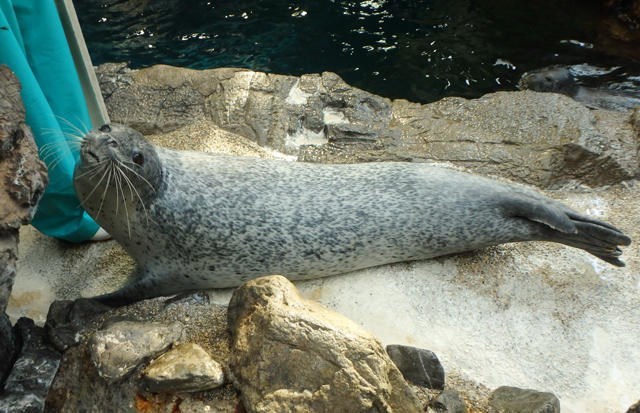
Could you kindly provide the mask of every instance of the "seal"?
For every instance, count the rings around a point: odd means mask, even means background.
[[[94,298],[106,305],[118,306],[148,298],[202,289],[234,287],[249,279],[270,274],[280,274],[294,280],[323,277],[390,263],[425,259],[510,242],[537,240],[553,241],[580,248],[614,265],[622,266],[620,245],[629,245],[631,239],[611,225],[580,215],[567,207],[528,188],[429,164],[392,162],[343,165],[325,165],[249,158],[165,149],[149,144],[139,132],[122,125],[110,124],[88,132],[81,145],[81,160],[75,172],[74,182],[80,200],[90,215],[118,241],[137,263],[137,277],[118,291]]]
[[[517,85],[520,90],[530,90],[540,92],[552,92],[566,95],[581,103],[587,107],[593,109],[604,109],[623,112],[634,108],[640,105],[640,95],[636,93],[634,94],[621,90],[587,87],[580,84],[578,79],[572,72],[570,66],[566,66],[556,65],[527,72],[522,75]]]

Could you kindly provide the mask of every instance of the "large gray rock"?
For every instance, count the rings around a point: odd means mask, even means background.
[[[20,85],[15,76],[8,67],[0,65],[0,314],[5,311],[16,273],[15,268],[17,253],[18,230],[20,226],[30,222],[37,202],[44,190],[47,183],[46,166],[38,159],[37,150],[30,129],[25,123],[25,110],[20,95]]]
[[[499,92],[473,100],[450,98],[424,105],[398,100],[392,102],[347,85],[337,75],[330,73],[304,75],[300,77],[275,75],[239,69],[216,69],[200,71],[163,66],[132,71],[121,65],[102,65],[97,70],[113,121],[126,122],[145,133],[167,132],[189,124],[207,121],[220,128],[277,150],[299,155],[300,160],[316,162],[347,162],[400,160],[411,161],[434,160],[452,163],[485,174],[493,174],[543,187],[552,187],[575,181],[592,186],[612,184],[638,176],[640,169],[638,163],[639,140],[632,114],[607,111],[592,111],[568,97],[556,94],[529,92]]]
[[[240,69],[215,69],[200,71],[161,65],[141,70],[130,70],[122,65],[107,64],[99,67],[97,72],[110,115],[114,121],[125,122],[144,133],[167,132],[195,122],[208,120],[226,130],[248,138],[255,142],[284,152],[295,153],[304,144],[322,144],[330,141],[345,142],[388,140],[394,141],[400,133],[389,128],[391,116],[391,101],[347,85],[340,77],[333,73],[311,74],[299,77],[270,74]]]
[[[232,333],[232,348],[230,366],[233,382],[240,390],[245,409],[249,412],[409,412],[423,411],[418,400],[380,344],[374,337],[346,318],[300,296],[291,282],[280,276],[271,276],[249,281],[235,291],[229,305],[229,327]]]
[[[17,248],[19,235],[19,227],[30,222],[37,202],[44,190],[47,183],[46,166],[38,159],[37,150],[30,129],[25,123],[25,110],[20,95],[20,83],[8,67],[0,64],[0,350],[0,388],[11,367],[17,348],[8,319],[5,313],[16,275]]]

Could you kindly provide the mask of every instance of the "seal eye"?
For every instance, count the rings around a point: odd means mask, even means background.
[[[144,163],[144,157],[142,153],[137,151],[135,151],[132,156],[132,159],[135,164],[142,166]]]
[[[106,132],[105,133],[111,132],[111,128],[108,124],[104,124],[98,129],[102,132]]]

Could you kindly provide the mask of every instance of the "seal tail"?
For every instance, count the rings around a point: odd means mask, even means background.
[[[518,196],[509,200],[505,205],[508,216],[524,218],[538,223],[543,224],[541,238],[543,240],[555,242],[582,249],[603,260],[615,266],[622,267],[626,264],[618,258],[623,254],[619,246],[629,246],[632,240],[618,229],[607,223],[581,215],[556,202],[545,202],[539,199]]]

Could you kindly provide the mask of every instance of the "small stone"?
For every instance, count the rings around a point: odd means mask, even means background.
[[[457,391],[453,390],[444,390],[434,399],[429,404],[429,408],[431,412],[438,413],[467,413],[467,408],[465,403],[462,399]]]
[[[47,344],[44,329],[35,325],[32,319],[20,318],[16,324],[15,329],[22,345],[20,352],[6,381],[4,389],[0,397],[0,413],[19,412],[40,412],[44,411],[45,402],[49,389],[58,369],[61,358],[61,354]]]
[[[409,346],[397,345],[387,345],[386,350],[391,359],[402,373],[405,379],[417,385],[433,389],[444,390],[445,378],[445,373],[443,367],[434,353],[430,351]]]
[[[637,402],[628,409],[626,413],[640,413],[640,400]]]
[[[506,386],[502,386],[495,390],[491,395],[489,401],[491,413],[560,413],[560,403],[557,397],[551,393]]]
[[[221,365],[217,362],[199,345],[192,343],[186,343],[177,346],[152,362],[143,373],[143,381],[147,390],[153,392],[192,392],[208,390],[221,386],[224,382],[224,375]]]
[[[183,324],[175,322],[168,325],[156,322],[119,321],[110,325],[105,329],[96,332],[90,341],[91,357],[93,362],[101,376],[109,381],[116,381],[124,377],[149,358],[156,357],[164,352],[175,342],[181,339],[183,332]]]

